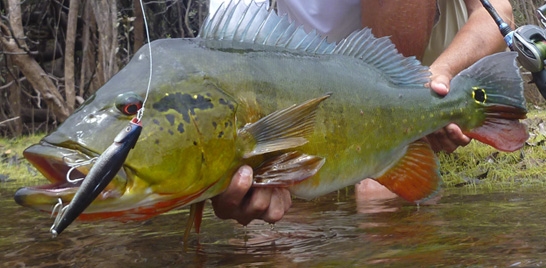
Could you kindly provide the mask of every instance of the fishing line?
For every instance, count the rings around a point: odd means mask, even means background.
[[[147,19],[144,7],[143,2],[144,1],[140,0],[140,6],[143,17],[143,20],[145,28],[146,36],[148,44],[149,60],[149,74],[148,83],[144,100],[143,101],[141,109],[138,110],[137,114],[137,118],[138,122],[140,122],[142,118],[145,109],[145,105],[147,101],[150,92],[152,76],[153,66],[152,52],[150,42],[150,37]]]
[[[87,175],[93,172],[92,184],[97,180],[101,180],[91,188],[88,185],[82,192],[83,183],[76,193],[74,198],[79,200],[80,207],[71,207],[74,199],[65,206],[62,199],[60,197],[52,210],[52,215],[57,214],[50,231],[55,238],[65,228],[88,206],[91,201],[85,197],[81,198],[79,197],[96,194],[98,188],[101,192],[113,177],[105,165],[113,161],[117,163],[114,158],[124,154],[123,163],[130,149],[132,149],[138,139],[142,127],[140,123],[145,109],[145,105],[148,98],[151,87],[152,73],[153,69],[152,52],[150,44],[150,37],[146,14],[142,0],[139,0],[143,17],[148,45],[149,59],[149,74],[145,97],[140,108],[136,113],[136,117],[132,119],[128,127],[123,130],[116,137],[113,144],[111,145],[98,157],[83,161],[77,161],[73,163],[68,163],[65,158],[64,161],[70,168],[66,175],[67,182],[75,184],[80,181],[87,179],[88,176],[81,178],[71,179],[70,174],[79,167],[92,164],[93,166]],[[100,162],[100,166],[96,169],[95,165]],[[81,202],[86,203],[81,209]],[[123,145],[127,144],[133,144],[129,147]],[[71,215],[65,217],[67,213]]]
[[[148,20],[146,17],[146,13],[144,9],[144,3],[140,0],[140,9],[142,12],[142,19],[144,22],[144,26],[146,33],[146,39],[148,43],[148,56],[150,60],[149,65],[148,84],[146,88],[146,94],[142,102],[142,106],[137,112],[136,118],[137,118],[136,123],[140,122],[144,113],[144,106],[146,106],[146,102],[148,99],[152,85],[152,75],[153,67],[152,52],[152,48],[150,45],[150,32],[148,28]],[[73,183],[80,181],[84,178],[78,179],[70,179],[70,173],[75,169],[79,167],[91,164],[99,157],[95,157],[89,160],[73,163],[68,163],[65,161],[70,168],[66,175],[66,181]]]
[[[152,52],[150,44],[150,36],[148,24],[143,2],[144,1],[140,0],[140,8],[143,16],[143,20],[145,28],[146,37],[148,45],[149,65],[149,74],[145,96],[143,101],[142,106],[137,112],[136,119],[137,117],[137,123],[140,122],[143,116],[145,108],[145,105],[148,99],[151,88],[152,75],[153,71],[153,59]],[[72,168],[67,172],[66,176],[67,182],[75,183],[85,178],[73,179],[70,178],[70,173],[75,169],[79,167],[93,163],[98,157],[86,161],[75,163],[66,163]]]

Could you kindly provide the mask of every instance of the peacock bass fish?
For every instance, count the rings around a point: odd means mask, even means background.
[[[190,205],[198,227],[204,201],[223,192],[238,168],[245,163],[254,168],[254,187],[287,187],[294,196],[309,199],[352,185],[366,178],[373,178],[409,202],[420,203],[436,195],[441,187],[438,159],[423,137],[454,122],[470,137],[504,151],[513,151],[522,147],[529,135],[520,120],[527,116],[521,76],[515,63],[516,54],[507,52],[485,57],[452,79],[449,94],[442,98],[425,86],[431,73],[414,58],[400,55],[388,38],[375,38],[367,28],[356,32],[337,44],[328,43],[314,32],[310,33],[256,4],[230,3],[206,21],[198,37],[191,39],[163,39],[152,42],[153,75],[151,90],[143,116],[141,136],[114,178],[78,218],[82,220],[111,219],[125,221],[146,219],[173,209]],[[69,178],[85,177],[92,165],[91,161],[105,151],[116,135],[133,117],[135,108],[142,104],[146,89],[149,64],[148,48],[144,47],[134,57],[132,61],[92,96],[54,132],[25,150],[24,155],[52,184],[41,186],[20,188],[14,198],[21,205],[49,212],[59,202],[69,204],[83,181]]]

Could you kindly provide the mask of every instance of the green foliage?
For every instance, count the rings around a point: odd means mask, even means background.
[[[543,123],[546,119],[546,111],[540,110],[533,110],[528,114],[528,118],[524,121],[529,126],[530,138],[523,148],[515,152],[508,153],[500,152],[489,146],[483,144],[473,140],[468,146],[457,149],[454,153],[450,154],[441,153],[439,156],[441,164],[441,171],[444,181],[448,187],[482,187],[494,189],[502,188],[544,186],[546,181],[544,178],[544,163],[546,160],[546,134]]]
[[[14,190],[20,187],[33,185],[44,184],[45,180],[42,175],[23,158],[23,151],[30,145],[36,143],[41,139],[43,135],[33,135],[31,136],[23,136],[16,138],[6,139],[8,138],[0,138],[0,188],[6,188],[12,190]]]

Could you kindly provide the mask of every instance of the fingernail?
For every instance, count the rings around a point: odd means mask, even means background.
[[[432,85],[431,86],[435,92],[441,95],[446,95],[449,91],[449,90],[446,84],[441,82],[434,81]]]
[[[448,92],[448,88],[447,85],[443,83],[439,83],[439,89],[440,87],[443,91],[447,93]]]
[[[243,166],[240,170],[240,175],[243,177],[247,177],[251,176],[252,172],[252,169],[251,168],[247,166]]]

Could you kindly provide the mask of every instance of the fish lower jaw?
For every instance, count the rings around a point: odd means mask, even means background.
[[[62,204],[64,206],[69,204],[84,181],[94,163],[95,157],[89,156],[76,150],[65,148],[42,142],[26,149],[24,153],[25,158],[51,183],[38,186],[27,187],[21,188],[16,191],[14,199],[20,205],[37,209],[43,211],[52,211],[56,205]],[[111,183],[99,195],[95,201],[97,203],[121,198],[125,193],[129,179],[125,167],[120,169]]]

